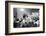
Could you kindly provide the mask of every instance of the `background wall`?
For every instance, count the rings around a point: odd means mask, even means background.
[[[7,36],[5,35],[5,0],[0,0],[0,36]],[[40,34],[24,34],[24,35],[14,35],[14,36],[46,36],[46,33],[40,33]],[[46,9],[46,0],[16,0],[16,1],[28,1],[28,2],[44,2],[45,3],[45,9]],[[46,10],[45,10],[45,15],[46,15]],[[45,26],[46,26],[46,23]],[[46,16],[45,17],[46,18]],[[45,19],[46,20],[46,19]],[[46,29],[45,29],[46,30]],[[46,31],[45,31],[46,32]]]

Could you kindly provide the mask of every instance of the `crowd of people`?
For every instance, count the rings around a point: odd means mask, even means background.
[[[39,21],[39,15],[38,17],[36,13],[36,17],[34,14],[34,16],[30,15],[30,16],[26,14],[23,14],[23,18],[15,18],[15,15],[14,18],[14,26],[15,28],[19,27],[17,28],[22,27],[22,28],[25,27],[39,27],[40,22]]]

